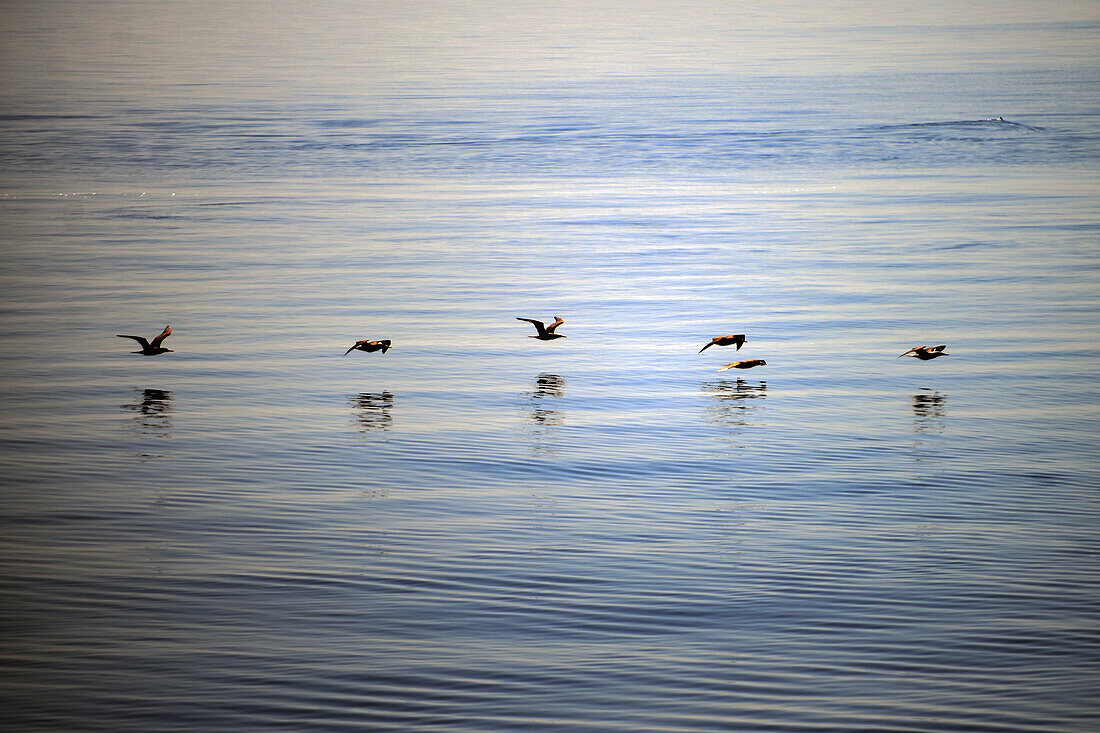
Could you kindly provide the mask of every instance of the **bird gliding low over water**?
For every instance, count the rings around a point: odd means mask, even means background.
[[[353,350],[360,350],[368,353],[380,351],[384,354],[391,346],[391,340],[386,339],[373,341],[367,340],[362,340],[358,341],[346,351],[344,356],[346,356]]]
[[[173,352],[173,350],[160,345],[164,339],[171,335],[172,331],[170,325],[166,325],[163,331],[150,342],[143,337],[138,336],[117,334],[118,337],[134,339],[141,345],[142,349],[131,353],[136,353],[148,356],[154,356],[164,353]]]
[[[711,341],[702,347],[698,353],[701,353],[711,346],[721,346],[736,345],[736,350],[740,350],[741,346],[747,341],[745,334],[737,334],[735,335],[717,336],[712,338]]]
[[[945,351],[947,345],[936,345],[934,346],[920,346],[912,348],[898,357],[909,356],[922,360],[930,360],[942,356],[949,356]]]
[[[538,334],[530,337],[546,341],[566,337],[565,335],[556,333],[555,329],[565,322],[560,316],[555,316],[555,321],[548,327],[541,321],[529,318],[517,317],[516,320],[524,321],[534,324]]]
[[[732,362],[716,370],[717,371],[722,371],[730,369],[746,369],[766,365],[766,361],[762,359],[752,359],[748,360]]]

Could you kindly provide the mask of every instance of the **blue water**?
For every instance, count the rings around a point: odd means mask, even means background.
[[[470,5],[127,3],[10,4],[0,31],[0,364],[2,729],[21,730],[1095,731],[1100,725],[1100,524],[1098,278],[1100,219],[1100,15],[1094,5],[831,7]],[[170,354],[143,358],[121,334],[156,335],[171,323]],[[518,316],[553,320],[568,338],[542,343]],[[895,358],[914,345],[946,343],[950,356],[931,361]],[[357,339],[392,339],[389,353],[344,353]],[[747,333],[744,348],[701,346],[725,333]],[[727,361],[756,358],[767,366],[717,372]]]

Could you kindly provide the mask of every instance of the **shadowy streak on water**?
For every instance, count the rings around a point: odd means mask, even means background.
[[[912,406],[914,417],[914,430],[918,432],[932,431],[941,432],[944,428],[944,418],[946,414],[946,397],[938,392],[922,388],[922,391],[912,396]]]
[[[143,435],[150,437],[163,438],[170,437],[170,431],[172,427],[173,397],[171,391],[158,389],[149,389],[139,390],[135,387],[135,392],[140,392],[140,397],[136,402],[120,405],[121,409],[135,413],[131,426]]]
[[[353,420],[361,432],[368,432],[378,430],[387,431],[392,427],[393,417],[391,413],[394,403],[394,395],[386,390],[378,393],[363,392],[349,397],[349,402],[352,406]]]
[[[555,426],[564,424],[564,416],[562,412],[549,406],[542,401],[549,399],[559,399],[563,397],[566,380],[557,374],[542,373],[536,378],[535,389],[525,393],[530,409],[530,418],[536,426]]]
[[[711,399],[708,411],[711,420],[718,424],[725,425],[744,426],[752,424],[749,419],[752,414],[762,407],[762,403],[756,401],[766,397],[767,384],[764,380],[755,384],[739,378],[732,382],[725,380],[715,380],[704,382],[701,386],[703,393]]]

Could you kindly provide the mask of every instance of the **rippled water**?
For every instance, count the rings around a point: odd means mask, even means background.
[[[0,123],[2,562],[4,728],[15,730],[338,729],[417,730],[1094,731],[1100,723],[1097,262],[1100,20],[1094,5],[948,8],[693,5],[687,8],[338,4],[328,6],[99,3],[6,6]],[[147,359],[117,333],[152,336],[170,322],[172,353]],[[568,338],[541,343],[517,316],[553,320]],[[895,358],[913,345],[943,343],[951,355],[931,362]],[[387,354],[343,351],[362,338],[393,340]],[[743,349],[700,347],[724,333],[747,333]],[[757,357],[766,367],[716,372],[728,361]]]

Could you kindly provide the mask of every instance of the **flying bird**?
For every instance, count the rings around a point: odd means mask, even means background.
[[[529,337],[547,341],[567,336],[555,333],[555,329],[565,322],[560,316],[555,316],[555,321],[548,327],[541,321],[528,318],[517,317],[517,320],[529,322],[533,324],[537,331],[537,335]]]
[[[160,345],[172,332],[170,325],[166,325],[163,331],[150,342],[143,337],[137,336],[117,334],[118,337],[134,339],[142,347],[140,351],[130,352],[149,356],[153,356],[169,352],[173,352],[173,350]]]
[[[731,369],[749,369],[754,367],[766,365],[766,361],[762,359],[752,359],[748,360],[731,362],[715,371],[721,371]]]
[[[700,353],[710,347],[715,345],[720,346],[736,345],[736,351],[747,341],[745,334],[738,334],[736,335],[718,336],[712,338],[710,342],[705,345],[698,353]]]
[[[368,340],[362,340],[358,341],[346,351],[344,356],[346,356],[353,350],[358,350],[370,353],[380,351],[384,354],[391,346],[391,341],[390,339],[372,341]]]
[[[909,356],[922,360],[930,360],[942,356],[949,356],[945,351],[947,345],[936,345],[934,346],[922,346],[914,347],[898,357]]]

